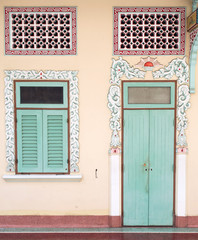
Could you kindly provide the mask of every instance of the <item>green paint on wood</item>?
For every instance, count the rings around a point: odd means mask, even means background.
[[[124,225],[148,225],[148,171],[145,170],[148,169],[149,139],[149,111],[135,110],[134,111],[128,110],[124,110],[124,149],[123,153],[124,155],[124,185],[123,183],[124,191],[123,198],[124,214],[123,212],[124,217],[123,219]]]
[[[68,125],[67,121],[68,115],[67,110],[17,110],[17,148],[18,170],[19,173],[27,172],[34,173],[57,172],[68,173]]]
[[[18,110],[17,113],[17,152],[18,168],[18,172],[42,172],[42,117],[42,110]]]
[[[44,111],[43,112],[43,150],[44,168],[44,172],[68,172],[68,142],[67,111],[65,110],[46,110]]]
[[[150,113],[150,160],[149,183],[149,225],[173,225],[173,183],[174,155],[174,110],[151,110]]]
[[[124,161],[124,169],[123,204],[124,209],[123,218],[124,225],[142,226],[147,225],[173,225],[173,175],[174,153],[174,128],[173,124],[174,118],[174,110],[124,110],[124,147],[123,151]]]

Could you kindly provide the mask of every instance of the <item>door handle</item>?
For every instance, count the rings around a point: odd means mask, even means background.
[[[145,171],[150,171],[148,170],[152,171],[152,168],[148,169],[146,167]]]

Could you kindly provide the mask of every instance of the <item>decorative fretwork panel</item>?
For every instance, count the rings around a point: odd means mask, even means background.
[[[155,55],[162,54],[160,55],[177,54],[184,54],[185,26],[185,8],[114,8],[114,54],[121,55],[151,55],[149,54]]]
[[[63,55],[72,54],[76,54],[76,8],[10,8],[6,8],[5,13],[6,17],[5,18],[6,50],[6,54],[37,54],[41,55],[54,54]]]

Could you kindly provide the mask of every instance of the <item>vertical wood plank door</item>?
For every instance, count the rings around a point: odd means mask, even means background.
[[[174,160],[174,110],[124,110],[123,149],[123,202],[123,225],[128,226],[171,226],[173,223],[173,194]]]
[[[149,158],[150,162],[149,181],[149,225],[164,225],[169,226],[173,225],[173,192],[174,170],[174,110],[150,110],[150,154]]]
[[[128,225],[148,225],[148,192],[149,188],[148,184],[148,172],[145,170],[148,169],[149,140],[149,111],[139,110],[124,110],[124,149],[123,153],[124,161],[123,190],[123,224],[127,226]]]

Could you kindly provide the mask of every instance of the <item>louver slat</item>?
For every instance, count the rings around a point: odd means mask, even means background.
[[[42,111],[40,110],[17,110],[17,148],[18,168],[18,172],[42,172]]]
[[[44,152],[44,172],[62,172],[67,173],[68,171],[68,165],[67,161],[68,157],[68,140],[67,127],[68,129],[67,122],[67,110],[47,110],[43,111],[43,136],[44,142],[43,146]]]

